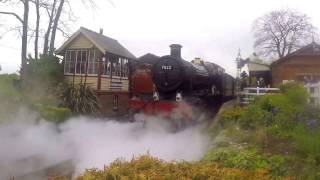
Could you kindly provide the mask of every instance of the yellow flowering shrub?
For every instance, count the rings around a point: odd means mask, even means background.
[[[190,162],[168,162],[152,157],[148,155],[144,155],[133,159],[131,161],[127,161],[120,159],[117,160],[102,170],[96,169],[90,169],[85,172],[74,180],[179,180],[208,180],[206,179],[215,180],[264,180],[271,179],[269,175],[267,170],[259,169],[261,170],[244,170],[232,168],[225,168],[219,167],[216,163],[204,161]],[[63,178],[58,179],[58,177],[54,180],[62,180]]]

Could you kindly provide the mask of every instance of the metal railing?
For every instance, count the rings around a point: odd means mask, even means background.
[[[279,88],[267,88],[251,87],[247,87],[249,88],[244,88],[240,93],[239,95],[240,99],[240,103],[243,104],[248,104],[253,101],[255,97],[260,96],[267,94],[273,94],[278,93],[280,92]]]

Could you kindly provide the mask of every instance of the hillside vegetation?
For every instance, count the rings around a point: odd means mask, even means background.
[[[223,167],[236,168],[248,170],[263,169],[267,169],[270,173],[271,177],[276,178],[280,176],[290,177],[294,179],[320,179],[320,129],[319,125],[320,119],[320,114],[319,107],[312,107],[307,104],[308,97],[308,93],[301,84],[292,83],[281,86],[281,94],[263,96],[255,99],[253,103],[244,107],[235,107],[223,112],[219,121],[219,124],[211,129],[212,135],[215,143],[213,148],[207,154],[204,159],[209,161],[216,162]]]

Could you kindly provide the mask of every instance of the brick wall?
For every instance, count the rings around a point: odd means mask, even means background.
[[[294,56],[280,62],[273,64],[271,67],[272,81],[272,87],[278,87],[282,84],[284,80],[287,80],[304,81],[304,77],[313,78],[313,80],[320,80],[320,56]]]
[[[102,116],[111,117],[121,116],[127,114],[128,109],[129,93],[119,93],[113,92],[115,93],[106,92],[104,93],[100,93],[98,94],[99,104],[100,102]],[[118,107],[116,110],[114,107],[114,96],[118,96]]]

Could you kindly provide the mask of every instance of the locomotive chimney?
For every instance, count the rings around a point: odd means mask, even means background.
[[[182,59],[181,58],[181,50],[182,46],[179,44],[171,44],[170,46],[171,50],[171,54],[170,52],[171,56],[172,56],[176,58]]]

